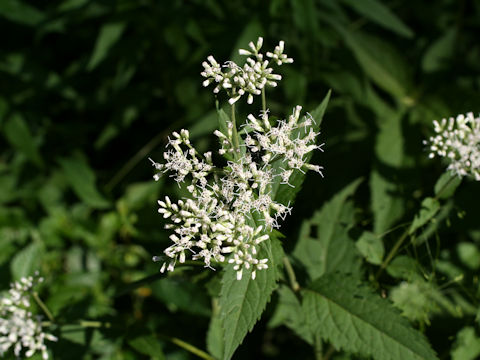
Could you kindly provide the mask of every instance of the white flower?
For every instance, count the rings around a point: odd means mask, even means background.
[[[249,56],[242,67],[231,61],[226,62],[221,66],[211,55],[202,64],[204,70],[200,74],[207,79],[202,82],[205,87],[211,84],[216,84],[212,92],[219,93],[221,89],[226,91],[229,97],[228,102],[232,105],[238,101],[243,95],[247,95],[247,103],[252,105],[255,95],[261,95],[262,91],[266,86],[277,87],[277,81],[281,80],[281,75],[273,73],[269,60],[264,60],[264,56],[260,51],[263,44],[263,38],[259,37],[256,43],[250,42],[249,45],[250,50],[240,49],[238,54]],[[293,59],[289,58],[283,52],[285,43],[281,40],[279,44],[275,49],[273,53],[267,51],[267,56],[271,58],[279,66],[284,64],[293,62]]]
[[[30,298],[29,293],[36,282],[42,281],[42,278],[35,279],[32,277],[24,278],[17,282],[11,284],[11,288],[6,295],[0,297],[0,355],[3,356],[9,349],[13,349],[13,352],[16,357],[20,357],[23,352],[25,357],[30,357],[37,351],[41,352],[43,359],[48,359],[49,355],[44,340],[57,341],[56,337],[43,331],[40,317],[33,315],[30,311]]]
[[[439,122],[435,120],[433,123],[435,131],[437,135],[430,137],[429,141],[423,141],[430,146],[430,158],[437,156],[446,158],[449,164],[447,169],[460,176],[473,176],[475,180],[480,181],[480,117],[475,118],[472,112],[465,115],[459,115],[455,118],[443,119]]]

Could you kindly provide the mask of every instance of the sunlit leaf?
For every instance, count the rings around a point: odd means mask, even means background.
[[[391,304],[351,277],[337,274],[327,274],[314,281],[304,292],[303,310],[307,315],[307,322],[313,333],[332,343],[334,347],[366,356],[370,356],[377,360],[401,360],[410,359],[415,360],[438,359],[423,334],[416,330],[393,308]]]
[[[220,315],[224,331],[224,352],[221,358],[225,360],[231,358],[236,349],[242,342],[247,333],[251,331],[263,312],[270,298],[273,291],[277,285],[276,283],[279,276],[279,266],[282,263],[283,253],[279,240],[275,238],[271,238],[271,240],[261,243],[261,250],[259,251],[258,258],[269,258],[268,269],[257,271],[256,280],[251,279],[251,270],[244,269],[242,280],[236,280],[236,272],[231,264],[224,270],[221,295],[219,299]]]

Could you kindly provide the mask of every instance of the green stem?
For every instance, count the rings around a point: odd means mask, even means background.
[[[396,254],[399,249],[402,245],[406,238],[408,237],[409,233],[409,228],[407,228],[405,232],[402,235],[397,241],[394,246],[390,251],[388,255],[382,263],[375,277],[376,280],[378,280],[380,276],[385,269]]]
[[[287,256],[283,257],[283,261],[290,283],[290,285],[293,291],[296,292],[300,290],[300,286],[297,281],[296,278],[293,268]]]
[[[323,356],[322,352],[323,348],[322,343],[320,336],[316,335],[314,335],[314,348],[315,360],[323,360]]]
[[[410,230],[409,226],[395,244],[393,248],[390,251],[388,255],[382,263],[375,277],[376,281],[378,279],[388,265],[396,254],[409,234],[409,228]],[[453,175],[438,192],[434,199],[438,200],[441,194],[448,186],[453,179]]]
[[[55,322],[54,318],[52,314],[47,307],[43,301],[39,297],[37,292],[33,292],[33,297],[36,302],[46,315],[49,320],[53,323]]]
[[[194,354],[203,359],[210,360],[215,360],[214,358],[207,353],[199,349],[194,346],[179,339],[177,338],[171,337],[167,339],[176,345]]]
[[[240,151],[239,148],[239,142],[237,130],[235,112],[235,104],[232,104],[231,109],[231,118],[233,129],[232,127],[232,132],[234,151],[234,157],[237,158]]]
[[[264,113],[266,110],[266,99],[265,88],[266,87],[262,88],[261,96],[262,100],[262,109]]]

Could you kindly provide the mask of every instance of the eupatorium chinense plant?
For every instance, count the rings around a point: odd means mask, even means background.
[[[269,268],[269,257],[259,256],[259,247],[262,242],[269,241],[272,230],[280,227],[280,222],[291,212],[290,199],[278,200],[277,196],[281,187],[295,188],[292,178],[311,169],[323,176],[321,166],[310,163],[311,151],[322,150],[322,144],[317,144],[318,126],[313,116],[307,113],[302,115],[302,107],[298,105],[286,119],[273,121],[266,105],[265,91],[267,87],[275,87],[281,78],[271,66],[292,63],[293,59],[284,54],[284,42],[280,41],[273,52],[261,53],[263,39],[259,38],[255,45],[252,41],[248,50],[239,50],[239,54],[247,56],[245,64],[241,66],[229,60],[222,65],[211,55],[203,64],[204,86],[214,85],[213,93],[226,92],[231,109],[231,116],[220,110],[220,128],[214,132],[220,143],[218,153],[225,160],[215,165],[213,152],[199,153],[190,142],[188,129],[173,133],[169,139],[162,163],[151,160],[158,173],[153,176],[156,181],[163,174],[168,174],[181,186],[185,186],[190,196],[173,203],[168,196],[158,201],[160,213],[171,221],[165,227],[171,231],[170,239],[172,243],[164,252],[165,256],[155,256],[153,261],[164,261],[160,271],[173,271],[177,262],[182,263],[188,258],[204,261],[205,267],[212,268],[217,264],[232,263],[239,281],[247,270],[254,280],[258,271]],[[252,104],[255,96],[262,96],[262,109],[259,114],[250,113],[240,126],[236,121],[235,103],[246,94],[248,104]]]

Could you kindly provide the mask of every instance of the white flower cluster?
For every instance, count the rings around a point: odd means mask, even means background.
[[[273,73],[273,69],[269,66],[269,62],[260,51],[263,44],[263,38],[259,37],[256,44],[252,42],[249,43],[250,50],[239,49],[239,54],[249,56],[242,67],[231,61],[227,61],[221,66],[211,54],[202,64],[205,70],[200,74],[207,79],[202,83],[205,87],[213,83],[217,84],[212,92],[217,93],[222,89],[225,89],[229,97],[229,103],[233,104],[240,99],[243,95],[248,94],[247,101],[248,104],[252,104],[254,95],[260,95],[265,86],[277,87],[277,81],[281,80],[281,75]],[[288,63],[292,63],[293,59],[284,54],[284,42],[280,41],[273,53],[268,51],[265,55],[279,66]]]
[[[441,122],[435,121],[433,122],[436,135],[431,137],[424,143],[430,145],[430,152],[429,157],[432,158],[438,156],[447,158],[450,163],[447,169],[460,176],[473,176],[475,180],[480,181],[480,117],[475,118],[472,112],[465,115],[458,115],[456,118],[442,119]]]
[[[22,356],[22,350],[26,350],[23,355],[28,358],[32,356],[35,352],[40,351],[44,360],[49,358],[46,346],[44,340],[57,341],[56,337],[43,331],[40,317],[33,315],[29,310],[31,306],[29,293],[33,286],[38,282],[43,281],[43,278],[37,278],[29,277],[23,278],[19,281],[11,284],[11,288],[6,295],[0,297],[0,355],[4,355],[11,347],[16,357]]]
[[[220,139],[221,147],[218,154],[228,156],[235,155],[222,170],[213,165],[211,152],[200,155],[190,143],[188,131],[175,132],[167,145],[170,149],[164,153],[165,164],[151,162],[159,172],[154,177],[157,181],[162,173],[171,172],[174,179],[180,184],[188,177],[190,183],[186,188],[190,194],[189,198],[174,203],[167,197],[162,201],[157,201],[161,208],[157,211],[173,221],[165,227],[174,231],[170,236],[173,244],[163,252],[170,260],[162,264],[161,271],[173,271],[177,260],[181,263],[185,262],[187,254],[192,254],[192,260],[202,259],[206,267],[211,267],[212,261],[219,263],[233,263],[238,279],[242,279],[243,269],[253,269],[251,277],[255,278],[257,270],[267,269],[268,259],[257,259],[258,244],[270,238],[266,231],[279,227],[278,219],[284,219],[291,211],[290,207],[274,201],[272,197],[272,187],[275,182],[292,186],[288,181],[294,170],[313,170],[321,173],[322,167],[306,163],[306,154],[313,150],[322,148],[315,144],[317,134],[312,128],[313,118],[307,114],[300,122],[301,107],[297,106],[288,120],[277,121],[277,126],[272,127],[267,112],[263,112],[259,119],[249,114],[245,127],[245,135],[241,142],[240,154],[234,146],[233,124],[228,122],[226,134],[215,130],[215,135]],[[160,261],[161,257],[156,256],[153,261]]]

